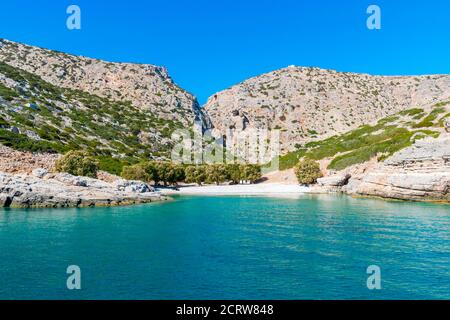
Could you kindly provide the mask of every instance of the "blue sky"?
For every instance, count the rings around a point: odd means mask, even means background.
[[[179,85],[196,95],[201,103],[214,93],[253,76],[290,65],[315,66],[343,71],[364,72],[374,74],[417,74],[450,73],[450,1],[446,0],[274,0],[192,0],[188,1],[176,0],[113,0],[12,0],[0,2],[0,37],[56,50],[113,61],[148,63],[166,66],[174,79]],[[82,29],[71,31],[66,28],[66,8],[72,4],[80,5],[82,13]],[[382,10],[382,30],[368,30],[366,26],[366,9],[371,4],[377,4]]]

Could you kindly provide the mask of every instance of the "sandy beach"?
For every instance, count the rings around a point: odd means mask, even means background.
[[[285,195],[300,194],[310,192],[310,188],[303,186],[292,184],[270,183],[265,183],[263,184],[241,185],[227,185],[187,186],[179,187],[178,190],[162,188],[156,190],[165,195],[174,195],[178,194],[183,195]]]

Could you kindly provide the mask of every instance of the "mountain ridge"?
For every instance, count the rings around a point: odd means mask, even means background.
[[[200,122],[201,130],[212,129],[221,135],[236,134],[249,128],[278,129],[281,133],[281,150],[283,154],[298,150],[309,143],[322,140],[354,130],[363,125],[370,124],[414,107],[422,107],[424,113],[429,112],[436,103],[450,100],[450,75],[397,76],[385,75],[380,76],[312,67],[290,66],[250,78],[212,95],[202,108],[194,96],[174,83],[166,68],[148,64],[118,63],[77,56],[0,39],[0,90],[3,107],[0,111],[0,141],[12,147],[19,140],[19,146],[36,147],[43,143],[43,149],[48,148],[61,153],[69,148],[86,148],[103,156],[136,161],[143,157],[168,158],[172,144],[171,133],[177,129],[192,129],[195,122]]]

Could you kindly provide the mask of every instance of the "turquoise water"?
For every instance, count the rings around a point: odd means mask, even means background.
[[[398,202],[325,195],[292,198],[222,197],[180,197],[170,202],[130,207],[75,209],[39,209],[34,210],[0,209],[0,299],[7,299],[247,299],[409,299],[450,299],[450,207],[445,205]],[[71,290],[66,289],[66,268],[70,265],[80,265],[82,290]],[[378,265],[381,269],[382,289],[371,291],[366,286],[368,265]]]

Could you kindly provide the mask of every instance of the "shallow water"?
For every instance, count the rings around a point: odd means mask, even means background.
[[[6,299],[232,299],[446,299],[450,299],[450,207],[446,205],[384,201],[327,195],[306,195],[293,198],[226,197],[177,197],[175,201],[130,207],[71,209],[0,209],[0,299]],[[77,264],[81,269],[82,290],[67,290],[66,285],[66,267]],[[381,268],[382,290],[369,290],[366,285],[367,276],[366,269],[369,265],[377,265]]]

